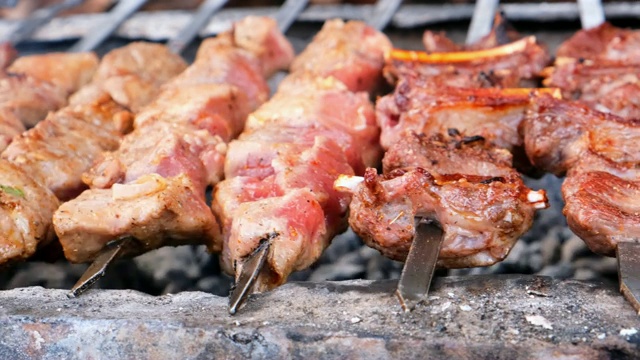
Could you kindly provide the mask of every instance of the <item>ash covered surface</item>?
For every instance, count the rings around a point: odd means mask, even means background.
[[[372,359],[446,357],[477,359],[520,358],[637,358],[640,354],[640,320],[614,287],[603,284],[534,276],[503,275],[438,278],[432,289],[428,306],[421,305],[412,313],[403,312],[393,294],[395,281],[362,281],[290,283],[270,293],[254,295],[237,316],[227,315],[227,298],[200,292],[191,292],[155,297],[129,290],[90,291],[78,299],[67,299],[65,291],[44,289],[37,287],[0,292],[0,336],[3,340],[0,350],[1,358],[141,358],[365,358]]]

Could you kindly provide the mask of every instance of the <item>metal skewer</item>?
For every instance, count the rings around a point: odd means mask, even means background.
[[[489,33],[493,24],[495,14],[498,8],[499,0],[477,0],[475,6],[469,29],[466,38],[466,44],[473,44],[481,38]]]
[[[107,245],[87,269],[73,287],[67,295],[70,298],[77,297],[89,288],[104,275],[109,265],[117,258],[123,247],[134,239],[131,237],[124,237]]]
[[[147,2],[147,0],[120,0],[111,12],[108,18],[95,32],[91,32],[86,35],[68,50],[72,52],[84,52],[93,50],[99,46],[103,42],[128,18]]]
[[[605,20],[604,9],[601,0],[578,0],[578,4],[581,24],[583,29],[588,29],[602,24]]]
[[[438,258],[444,237],[444,233],[441,227],[431,220],[423,218],[416,218],[415,233],[398,285],[396,293],[404,310],[411,311],[417,304],[426,299],[435,270]],[[499,1],[495,0],[477,0],[474,12],[467,37],[467,44],[473,43],[490,32]]]
[[[250,294],[255,282],[263,268],[268,255],[268,253],[271,243],[269,238],[261,240],[258,246],[247,258],[240,261],[236,270],[239,274],[235,285],[230,294],[229,309],[229,314],[234,315]]]
[[[65,10],[82,4],[85,0],[66,0],[62,2],[45,8],[36,10],[29,18],[21,22],[19,26],[18,26],[4,38],[0,42],[7,42],[15,45],[26,39],[36,31],[39,27],[48,22],[61,12]]]
[[[400,301],[401,305],[405,311],[412,311],[417,304],[426,299],[435,270],[437,261],[444,238],[444,233],[440,226],[433,221],[425,218],[416,218],[415,235],[408,254],[399,282],[396,294]]]
[[[617,244],[617,254],[620,290],[623,295],[640,315],[640,243],[622,242]]]
[[[270,245],[270,240],[274,238],[278,234],[269,234],[260,244],[253,253],[249,255],[238,264],[236,268],[236,283],[230,294],[229,313],[234,315],[242,304],[250,294],[256,280],[259,276],[266,261]],[[374,10],[374,15],[369,24],[378,30],[382,29],[389,23],[403,0],[379,0]],[[276,16],[279,22],[279,28],[284,34],[306,5],[306,1],[289,0],[285,2]]]
[[[104,248],[98,256],[87,269],[71,290],[69,297],[76,297],[92,286],[97,280],[103,276],[106,270],[111,263],[116,260],[122,248],[135,239],[131,237],[126,237],[113,242]],[[197,35],[200,28],[206,25],[208,19],[217,11],[221,9],[227,0],[209,0],[200,7],[191,24],[186,27],[174,38],[170,40],[167,46],[175,53],[181,53]],[[83,44],[77,44],[78,48],[86,46],[96,46],[110,34],[105,32],[99,38],[89,39]],[[139,5],[134,9],[133,5],[121,11],[121,16],[130,11],[131,13],[144,4],[145,0],[135,0]],[[113,31],[118,27],[116,26],[111,30]]]
[[[286,0],[280,8],[275,16],[275,18],[279,26],[280,31],[284,34],[291,27],[302,11],[306,8],[308,4],[308,0]]]
[[[196,14],[192,18],[188,25],[181,29],[178,35],[173,38],[167,43],[167,47],[174,53],[179,54],[183,52],[185,48],[189,45],[198,34],[198,33],[208,22],[210,18],[226,4],[227,0],[206,0],[199,8]]]

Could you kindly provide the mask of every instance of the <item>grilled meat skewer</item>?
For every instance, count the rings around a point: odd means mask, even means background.
[[[205,199],[205,187],[216,184],[221,178],[224,157],[227,149],[226,143],[242,130],[247,115],[268,98],[269,93],[265,78],[277,70],[287,68],[293,56],[293,49],[271,18],[248,17],[236,24],[232,30],[215,38],[206,40],[201,46],[194,63],[178,76],[163,86],[161,93],[156,99],[137,114],[133,132],[127,135],[117,151],[105,153],[92,169],[85,174],[84,179],[91,187],[77,198],[62,205],[54,215],[54,225],[67,259],[73,262],[93,261],[109,242],[120,238],[131,237],[120,254],[132,256],[163,246],[187,244],[206,244],[211,251],[220,251],[219,226]]]
[[[49,240],[52,228],[51,217],[60,200],[67,200],[77,195],[86,187],[81,180],[82,173],[88,169],[102,151],[117,149],[122,135],[131,127],[132,114],[125,106],[141,102],[136,97],[136,89],[145,98],[170,77],[178,75],[167,70],[154,73],[157,69],[152,66],[145,68],[144,63],[165,62],[166,68],[178,72],[186,66],[180,57],[169,52],[161,44],[133,43],[108,53],[100,63],[92,81],[82,89],[89,88],[92,96],[74,97],[73,104],[49,114],[47,118],[15,139],[2,154],[2,159],[15,167],[3,167],[8,171],[20,171],[14,177],[21,180],[25,185],[13,183],[6,186],[15,187],[27,194],[27,187],[36,189],[28,192],[50,193],[36,200],[31,197],[24,197],[29,201],[35,201],[30,208],[39,210],[35,214],[25,205],[14,207],[12,202],[4,202],[1,209],[13,209],[5,212],[4,222],[8,234],[21,234],[22,243],[45,246]],[[34,246],[28,245],[24,249],[17,259],[23,259],[33,255]],[[0,263],[16,260],[14,253],[6,252],[0,259]],[[26,218],[34,231],[20,233]],[[6,239],[0,247],[10,246],[12,240]],[[71,79],[64,75],[60,79]],[[42,75],[47,73],[43,70],[39,70]],[[27,184],[25,178],[32,179]],[[121,105],[117,99],[125,102]],[[32,226],[40,223],[39,227]]]
[[[361,173],[365,167],[375,165],[380,155],[380,148],[377,142],[378,130],[375,124],[373,107],[369,100],[370,94],[360,90],[374,91],[382,81],[383,53],[391,48],[389,41],[385,36],[360,22],[327,21],[302,54],[294,61],[290,75],[284,79],[274,97],[249,116],[245,129],[239,139],[230,143],[225,165],[225,180],[216,186],[212,208],[221,221],[223,240],[222,264],[226,272],[235,273],[238,280],[246,270],[244,258],[254,258],[255,249],[266,249],[267,255],[252,291],[263,291],[283,284],[291,272],[309,267],[318,258],[333,236],[346,228],[345,218],[349,197],[333,190],[332,184],[340,173]]]
[[[534,211],[548,207],[544,191],[533,191],[525,186],[518,172],[512,166],[511,152],[488,143],[481,137],[454,136],[453,140],[440,134],[429,136],[406,132],[401,140],[389,149],[384,158],[384,175],[378,176],[375,169],[368,169],[363,178],[342,177],[335,186],[354,195],[350,208],[349,223],[368,245],[381,251],[383,255],[399,261],[405,260],[414,236],[414,218],[418,217],[436,220],[444,229],[444,240],[438,260],[438,266],[449,268],[487,266],[504,259],[516,240],[532,226]]]

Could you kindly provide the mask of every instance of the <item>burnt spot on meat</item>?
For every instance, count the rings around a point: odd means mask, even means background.
[[[500,182],[505,183],[506,181],[504,177],[494,177],[480,181],[481,184],[489,184],[493,182]]]
[[[466,136],[462,138],[461,142],[466,145],[467,144],[469,144],[477,142],[484,142],[485,140],[486,139],[482,136],[478,135],[473,135],[475,136]]]

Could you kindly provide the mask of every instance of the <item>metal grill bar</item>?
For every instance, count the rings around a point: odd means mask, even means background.
[[[604,10],[602,4],[601,0],[578,0],[581,24],[583,29],[588,29],[602,24],[605,20]]]
[[[186,11],[160,11],[156,12],[136,12],[116,31],[115,35],[126,38],[146,39],[154,41],[162,41],[176,36],[180,29],[190,22],[193,14]],[[416,5],[406,4],[401,6],[393,17],[390,24],[398,28],[410,28],[430,25],[447,21],[468,20],[472,17],[474,6],[470,4],[452,5]],[[94,31],[95,25],[109,20],[110,14],[83,14],[54,19],[40,28],[30,39],[38,41],[55,41],[76,39]],[[513,3],[500,5],[506,17],[514,21],[526,20],[537,21],[574,21],[579,19],[578,5],[574,2],[563,2],[561,3]],[[300,14],[296,21],[305,22],[318,22],[337,17],[349,20],[370,20],[374,11],[374,5],[309,5]],[[274,7],[258,7],[256,8],[226,8],[215,14],[199,34],[201,36],[211,36],[228,29],[232,22],[249,15],[266,15],[275,16],[280,8]],[[640,17],[640,2],[616,2],[604,4],[604,11],[607,19]],[[0,20],[0,36],[4,36],[15,28],[16,20]],[[160,28],[156,25],[159,23],[168,25]]]
[[[490,32],[493,22],[494,16],[498,8],[499,0],[477,0],[475,6],[470,26],[467,34],[466,41],[467,44],[472,44]]]
[[[27,19],[23,21],[10,33],[1,40],[1,42],[8,42],[12,44],[16,44],[28,38],[41,26],[47,23],[62,11],[82,4],[85,0],[66,0],[61,3],[37,10]]]
[[[197,12],[187,26],[182,29],[178,35],[170,40],[167,45],[170,50],[175,53],[181,53],[198,34],[200,30],[204,27],[211,17],[226,4],[227,0],[206,0],[199,8]]]
[[[392,19],[394,15],[400,7],[402,0],[379,0],[376,5],[373,11],[373,15],[369,24],[374,28],[378,30],[383,30],[389,23]]]
[[[82,52],[94,50],[98,46],[112,34],[116,31],[121,24],[147,2],[147,0],[121,0],[109,14],[107,21],[102,22],[102,27],[100,27],[98,31],[93,31],[88,33],[77,43],[69,50],[73,52]]]
[[[306,8],[308,4],[308,0],[287,0],[280,8],[278,12],[275,16],[275,18],[278,23],[281,32],[285,33],[296,20],[299,16],[302,11]]]

